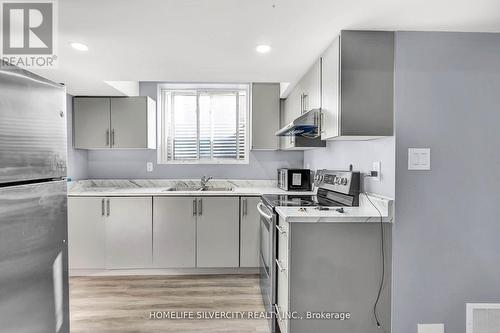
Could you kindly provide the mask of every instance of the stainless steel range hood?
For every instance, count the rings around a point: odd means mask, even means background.
[[[321,109],[312,109],[293,120],[292,122],[279,130],[274,134],[277,136],[301,136],[306,138],[315,139],[320,136]]]

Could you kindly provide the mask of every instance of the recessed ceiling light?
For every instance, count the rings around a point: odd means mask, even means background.
[[[267,53],[271,50],[271,46],[263,44],[262,45],[258,45],[256,48],[256,51],[260,53]]]
[[[79,51],[88,51],[88,46],[82,43],[74,42],[70,44],[73,48]]]

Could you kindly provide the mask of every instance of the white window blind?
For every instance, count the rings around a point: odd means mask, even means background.
[[[248,87],[242,89],[240,84],[237,89],[219,88],[208,88],[206,86],[202,89],[162,89],[162,115],[160,124],[161,136],[159,163],[248,163],[248,147],[247,143],[248,131],[247,127],[248,109]]]

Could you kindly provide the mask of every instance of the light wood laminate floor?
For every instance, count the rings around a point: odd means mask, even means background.
[[[264,311],[260,295],[258,276],[254,275],[198,275],[196,276],[125,276],[93,277],[70,277],[70,305],[71,333],[90,332],[94,333],[159,332],[174,332],[178,333],[199,332],[207,333],[220,332],[251,333],[249,332],[269,333],[266,319],[214,319],[210,320],[190,319],[150,319],[151,312],[161,311],[229,311]]]

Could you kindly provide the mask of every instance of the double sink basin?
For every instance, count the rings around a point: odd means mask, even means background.
[[[222,191],[233,191],[233,187],[212,187],[208,186],[210,187],[173,187],[163,190],[163,192],[178,191],[183,191],[188,192],[186,191],[199,192]]]

